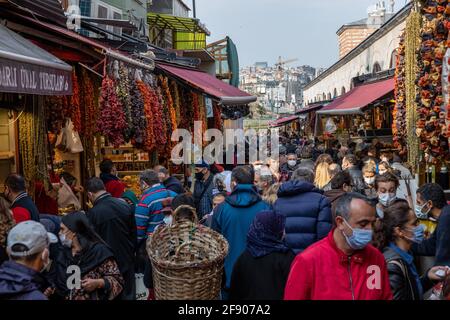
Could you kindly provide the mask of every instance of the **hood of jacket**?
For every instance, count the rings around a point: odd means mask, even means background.
[[[17,263],[13,261],[5,261],[0,268],[0,297],[14,296],[22,294],[27,294],[34,291],[39,290],[39,284],[42,280],[39,275],[39,273],[27,267]]]
[[[278,197],[287,197],[309,192],[315,192],[323,195],[323,191],[317,188],[311,183],[303,181],[297,181],[299,180],[292,181],[292,180],[286,182],[282,184],[278,192]]]
[[[262,199],[256,190],[255,186],[250,184],[238,184],[232,192],[226,199],[225,201],[229,204],[234,207],[249,207],[263,200]]]

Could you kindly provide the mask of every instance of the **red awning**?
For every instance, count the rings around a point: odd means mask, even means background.
[[[202,71],[165,64],[157,63],[156,66],[161,70],[183,81],[205,93],[220,100],[221,103],[225,105],[241,105],[250,103],[256,101],[257,98],[210,75]]]
[[[291,116],[282,118],[281,118],[269,123],[269,126],[272,127],[279,127],[290,123],[298,119],[299,117],[296,115]]]
[[[324,115],[338,115],[359,114],[363,113],[362,109],[377,100],[385,96],[394,90],[394,78],[362,85],[354,88],[347,93],[337,98],[332,102],[321,110],[317,112],[317,114]]]
[[[296,112],[297,115],[304,114],[321,109],[324,105],[323,103],[315,103],[317,104],[312,104],[305,107]]]

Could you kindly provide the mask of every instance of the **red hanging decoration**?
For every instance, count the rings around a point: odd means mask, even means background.
[[[147,126],[144,143],[144,150],[150,152],[154,151],[156,147],[155,137],[154,133],[155,131],[153,123],[152,110],[152,95],[149,88],[145,83],[141,81],[137,81],[136,84],[141,93],[143,99],[144,105],[144,111],[147,122]]]
[[[107,137],[114,147],[118,147],[125,142],[123,135],[124,130],[127,126],[122,106],[119,103],[115,88],[115,83],[109,76],[105,76],[102,83],[102,89],[99,103],[100,105],[100,117],[97,122],[98,130],[106,137]]]
[[[72,73],[73,90],[73,94],[70,98],[70,117],[74,126],[75,131],[80,132],[81,132],[81,118],[80,103],[79,88],[78,77],[77,77],[75,69]]]

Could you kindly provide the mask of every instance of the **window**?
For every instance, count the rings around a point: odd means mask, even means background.
[[[341,95],[345,94],[346,92],[346,91],[345,87],[342,87],[341,91]]]
[[[121,20],[122,18],[122,14],[118,12],[113,12],[113,19],[116,20]],[[121,33],[122,29],[119,27],[113,27],[113,32],[116,34],[121,35],[122,31]]]
[[[92,0],[91,7],[91,17],[101,18],[106,19],[122,19],[122,11],[116,7],[109,5],[102,1],[98,0]],[[122,32],[122,28],[118,27],[110,26],[111,25],[98,24],[99,29],[100,28],[120,35]],[[106,36],[110,39],[114,38],[111,34]],[[96,35],[99,37],[104,37],[101,35]]]
[[[105,7],[101,5],[98,5],[97,17],[107,19],[108,17],[108,9]],[[98,24],[99,27],[103,29],[107,29],[107,26],[102,24]]]
[[[376,73],[381,71],[381,67],[379,63],[377,62],[375,62],[373,66],[372,73]]]
[[[392,69],[396,67],[397,51],[398,50],[394,50],[391,55],[390,64],[390,69]]]
[[[333,98],[336,98],[338,95],[336,87],[333,92]]]

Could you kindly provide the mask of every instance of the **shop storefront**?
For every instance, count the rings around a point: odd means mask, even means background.
[[[48,150],[46,141],[47,137],[46,130],[45,100],[49,97],[65,97],[71,95],[73,90],[72,77],[72,67],[6,27],[0,25],[0,37],[2,41],[0,45],[0,134],[1,140],[0,161],[0,180],[2,184],[9,173],[14,172],[21,172],[30,183],[30,190],[36,180],[41,180],[48,184],[47,163]]]
[[[363,140],[377,137],[386,143],[392,144],[392,130],[391,132],[393,102],[394,80],[392,77],[387,79],[364,83],[357,86],[345,94],[337,98],[317,112],[315,127],[315,136],[321,136],[325,139],[338,139],[344,141]]]

